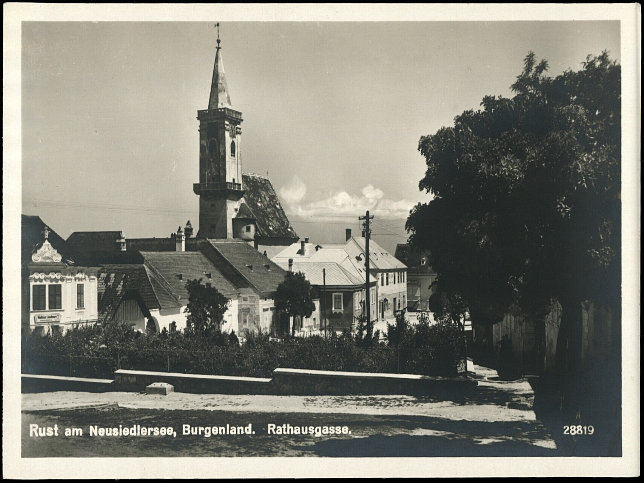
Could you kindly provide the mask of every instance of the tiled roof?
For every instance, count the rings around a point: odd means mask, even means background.
[[[178,299],[173,294],[167,283],[153,271],[141,264],[107,264],[99,268],[98,275],[98,290],[100,298],[99,315],[100,320],[109,320],[125,295],[129,293],[137,297],[148,310],[158,309],[177,308],[181,306]]]
[[[130,247],[125,251],[121,251],[118,241],[121,237],[121,231],[95,231],[91,232],[75,232],[70,235],[67,240],[67,244],[80,265],[96,266],[104,264],[142,264],[142,259],[139,253]],[[129,242],[126,238],[126,247]]]
[[[336,286],[359,287],[364,286],[364,279],[359,278],[348,270],[346,270],[336,263],[330,262],[321,262],[317,263],[308,261],[293,262],[293,272],[303,272],[312,285],[322,286],[324,283],[328,286]],[[285,265],[279,264],[283,267]]]
[[[405,243],[405,244],[396,244],[395,256],[397,259],[409,266],[410,264],[410,252],[409,245]]]
[[[235,218],[242,219],[250,219],[255,220],[256,218],[255,216],[248,206],[245,202],[242,202],[239,207],[236,216],[235,214]]]
[[[297,240],[298,237],[291,225],[282,207],[275,191],[269,179],[260,175],[245,173],[243,176],[244,201],[256,220],[256,238],[265,243],[271,239],[283,239],[288,240],[287,243]]]
[[[274,293],[279,285],[285,278],[286,272],[245,242],[240,240],[230,240],[208,239],[209,244],[215,250],[204,250],[203,252],[223,274],[229,280],[238,288],[251,287],[261,294],[268,295]]]
[[[58,235],[50,226],[45,224],[39,216],[24,215],[24,213],[21,218],[21,260],[22,264],[31,262],[31,255],[44,243],[44,229],[46,225],[49,229],[48,240],[52,246],[63,258],[62,262],[72,263],[76,261],[69,247],[63,238]]]
[[[396,258],[406,265],[410,269],[414,268],[414,273],[426,273],[431,274],[435,273],[434,271],[428,263],[421,264],[421,259],[424,255],[426,262],[429,258],[429,251],[427,250],[423,251],[422,253],[417,250],[413,250],[408,244],[398,244],[396,248]]]
[[[205,255],[199,252],[150,252],[144,251],[140,253],[144,259],[145,266],[164,280],[171,289],[174,296],[178,298],[183,304],[187,303],[188,295],[185,285],[188,280],[195,279],[202,279],[203,283],[209,283],[225,296],[233,297],[237,291],[234,285],[229,281],[223,275]]]
[[[403,269],[407,268],[406,265],[392,255],[381,247],[371,238],[369,254],[371,268],[378,270]],[[352,237],[346,242],[345,249],[350,256],[357,257],[361,255],[364,257],[365,249],[365,239],[362,237]]]
[[[332,270],[338,285],[349,285],[364,284],[366,273],[364,262],[352,259],[345,249],[345,245],[333,244],[316,245],[312,243],[304,243],[305,249],[303,255],[301,249],[301,243],[297,242],[287,247],[274,257],[274,261],[284,268],[288,268],[288,260],[292,258],[294,266],[302,267],[310,265],[306,272],[320,281],[319,285],[322,284],[322,268],[328,269],[328,274]],[[370,281],[375,282],[376,278],[370,274]],[[319,284],[310,279],[312,284]],[[316,246],[320,247],[317,251]]]

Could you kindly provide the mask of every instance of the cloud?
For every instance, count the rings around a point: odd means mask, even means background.
[[[305,197],[306,193],[306,186],[304,182],[297,176],[293,176],[293,177],[288,185],[281,187],[278,191],[281,198],[283,200],[289,204],[296,204],[300,202]]]
[[[326,221],[364,215],[367,210],[375,216],[385,219],[398,219],[407,217],[411,208],[418,202],[406,199],[394,200],[385,198],[384,191],[370,184],[361,189],[361,194],[351,194],[346,191],[331,193],[327,198],[307,203],[301,203],[306,191],[306,185],[295,176],[289,185],[279,190],[280,195],[288,205],[288,215],[300,218],[315,218],[321,221]]]

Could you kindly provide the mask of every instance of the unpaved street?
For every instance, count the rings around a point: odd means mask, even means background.
[[[532,389],[526,381],[505,382],[496,380],[496,373],[485,368],[475,367],[479,385],[475,394],[449,401],[409,396],[305,396],[203,395],[176,393],[164,396],[129,393],[105,393],[101,394],[66,392],[23,394],[23,456],[316,456],[536,456],[557,455],[555,443],[543,425],[534,417]],[[137,424],[152,427],[172,427],[177,436],[90,436],[90,427],[131,427]],[[224,427],[252,425],[253,434],[183,435],[183,427]],[[318,427],[348,427],[348,434],[291,434],[309,426]],[[57,425],[62,434],[57,437],[38,437],[28,434],[33,423],[42,428]],[[63,436],[64,428],[81,428],[83,435]],[[271,428],[290,424],[286,434],[276,434]]]

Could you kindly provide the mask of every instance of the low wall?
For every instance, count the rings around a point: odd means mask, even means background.
[[[147,386],[155,382],[165,382],[173,385],[176,392],[194,393],[229,394],[270,394],[272,388],[271,379],[261,378],[191,374],[127,370],[120,369],[115,372],[115,383],[121,391],[144,391]]]
[[[49,392],[64,391],[95,392],[108,392],[117,390],[114,385],[114,381],[109,379],[102,379],[82,378],[61,376],[21,374],[21,393],[28,393]]]
[[[96,392],[119,391],[132,391],[143,392],[148,385],[157,382],[163,382],[173,385],[176,392],[204,394],[263,394],[286,395],[351,395],[404,394],[411,395],[456,396],[475,390],[477,381],[458,377],[450,378],[406,374],[370,373],[310,370],[278,368],[274,370],[273,379],[244,377],[207,375],[127,370],[116,370],[114,380],[38,375],[22,375],[22,392],[75,391]]]
[[[391,394],[430,395],[466,393],[476,388],[477,382],[473,380],[457,377],[449,378],[407,374],[372,373],[329,371],[278,368],[274,370],[273,384],[278,394],[306,395]]]

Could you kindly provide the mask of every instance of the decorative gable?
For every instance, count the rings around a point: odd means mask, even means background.
[[[62,261],[62,256],[58,252],[49,242],[46,238],[43,244],[32,256],[32,262],[49,263],[58,263]]]

